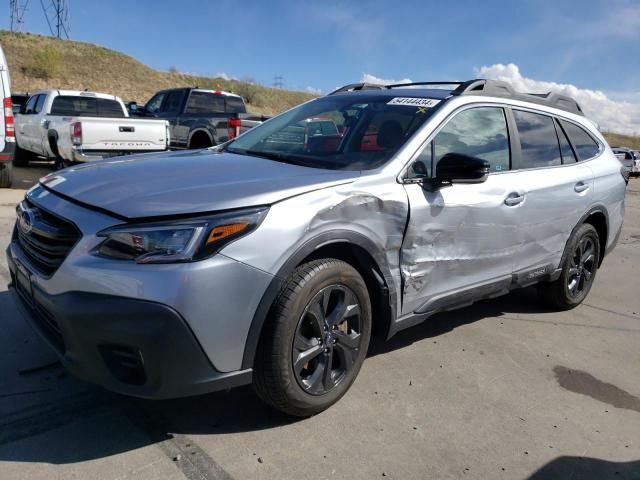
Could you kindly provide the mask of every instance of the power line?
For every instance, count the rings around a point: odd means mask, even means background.
[[[274,88],[278,88],[282,89],[284,86],[284,79],[283,75],[276,75],[275,77],[274,75],[274,80],[273,84]]]

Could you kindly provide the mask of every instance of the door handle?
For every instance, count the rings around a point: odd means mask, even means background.
[[[589,184],[581,181],[574,185],[574,191],[578,193],[580,193],[586,191],[590,186]]]
[[[515,192],[510,194],[505,198],[504,203],[505,205],[510,206],[516,206],[523,202],[525,198],[525,196],[526,195]]]

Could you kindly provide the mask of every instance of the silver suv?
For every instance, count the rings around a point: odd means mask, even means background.
[[[625,184],[617,158],[575,101],[559,95],[519,95],[507,84],[486,79],[463,82],[380,86],[354,84],[289,110],[224,145],[204,150],[123,157],[67,169],[44,177],[17,208],[18,218],[7,256],[12,280],[11,286],[31,323],[49,341],[66,367],[77,376],[128,395],[150,398],[186,396],[252,383],[260,398],[291,415],[308,416],[328,408],[350,389],[364,360],[372,333],[385,339],[438,313],[537,283],[542,295],[557,309],[574,308],[587,296],[604,256],[614,247],[623,223]],[[332,120],[338,129],[308,136],[300,126],[307,118]]]

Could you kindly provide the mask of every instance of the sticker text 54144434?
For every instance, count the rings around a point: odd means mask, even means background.
[[[395,97],[386,104],[391,105],[398,105],[423,107],[430,108],[436,106],[441,100],[426,98],[399,97]]]

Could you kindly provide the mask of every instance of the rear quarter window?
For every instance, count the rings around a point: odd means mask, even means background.
[[[570,122],[560,120],[560,123],[567,134],[568,137],[573,145],[578,157],[579,162],[592,158],[598,154],[600,149],[598,142],[595,141],[591,135],[582,128]]]

